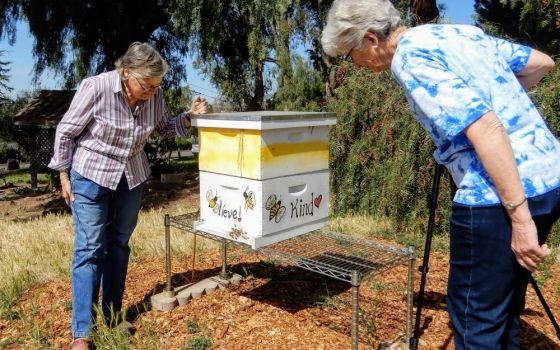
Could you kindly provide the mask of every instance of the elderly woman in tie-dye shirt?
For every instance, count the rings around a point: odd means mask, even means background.
[[[161,84],[168,67],[167,63],[153,47],[144,43],[134,42],[116,64],[116,70],[85,79],[78,89],[68,110],[57,127],[54,154],[48,167],[60,171],[62,194],[72,210],[75,236],[72,269],[72,350],[88,350],[91,346],[89,337],[95,316],[92,306],[97,304],[99,289],[102,284],[102,302],[101,309],[107,322],[111,325],[119,323],[130,249],[128,243],[137,222],[143,186],[150,174],[150,167],[143,149],[150,135],[155,132],[165,136],[187,136],[190,129],[189,115],[208,111],[205,98],[196,97],[191,111],[170,119]]]
[[[329,56],[349,55],[356,67],[364,67],[376,72],[389,69],[405,92],[416,119],[431,136],[436,146],[435,159],[449,170],[458,189],[454,198],[451,222],[450,268],[447,303],[455,334],[456,349],[513,349],[519,347],[520,313],[523,309],[529,270],[533,272],[551,251],[544,243],[552,225],[560,215],[560,145],[525,92],[555,66],[550,57],[533,49],[489,36],[476,27],[461,25],[425,25],[409,29],[401,25],[399,13],[388,0],[336,0],[332,5],[322,37],[322,46]]]

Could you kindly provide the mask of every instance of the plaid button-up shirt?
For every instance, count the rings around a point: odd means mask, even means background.
[[[49,164],[50,168],[60,171],[72,168],[83,176],[104,187],[115,190],[124,172],[130,189],[146,181],[150,174],[150,169],[147,157],[143,149],[151,133],[155,132],[164,136],[188,136],[191,130],[184,127],[183,120],[188,117],[185,113],[173,118],[168,118],[168,110],[161,87],[148,101],[140,101],[133,113],[129,107],[127,98],[122,88],[121,80],[117,71],[110,71],[84,80],[78,89],[68,110],[57,127],[53,156]]]

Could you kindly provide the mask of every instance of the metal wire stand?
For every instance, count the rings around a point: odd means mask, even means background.
[[[258,254],[283,261],[289,264],[339,280],[350,283],[352,287],[352,350],[358,349],[359,305],[359,288],[363,279],[367,276],[372,276],[400,264],[408,262],[407,301],[407,313],[405,342],[411,338],[412,318],[415,252],[414,247],[403,247],[323,230],[318,230],[255,250]],[[167,293],[174,293],[171,284],[171,268],[170,227],[172,226],[184,231],[222,242],[222,275],[227,276],[227,243],[243,244],[194,229],[193,222],[199,219],[198,212],[171,217],[165,214],[166,257]]]

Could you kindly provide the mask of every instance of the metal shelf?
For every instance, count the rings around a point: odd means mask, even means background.
[[[352,271],[357,271],[362,278],[369,274],[379,273],[399,264],[407,263],[411,255],[410,249],[399,246],[323,230],[318,230],[254,250],[257,253],[272,258],[278,259],[299,267],[343,281],[352,283]],[[169,217],[169,225],[185,231],[215,240],[223,240],[224,238],[193,229],[193,222],[199,220],[198,212]],[[227,239],[228,243],[246,246],[243,243]]]
[[[283,261],[295,266],[352,284],[352,350],[358,349],[359,299],[359,289],[362,279],[369,275],[373,275],[389,269],[399,264],[408,263],[407,304],[405,342],[410,339],[412,320],[413,271],[414,267],[415,251],[413,247],[405,248],[404,247],[324,230],[317,230],[254,250],[258,254]],[[231,239],[220,237],[194,229],[193,223],[199,220],[199,212],[194,212],[171,217],[165,215],[166,245],[166,256],[167,292],[172,294],[171,278],[170,227],[175,227],[183,231],[222,242],[222,270],[221,275],[227,276],[227,243],[249,247],[245,244]]]

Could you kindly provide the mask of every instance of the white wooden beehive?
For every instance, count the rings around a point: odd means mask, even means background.
[[[200,221],[195,224],[195,228],[201,231],[242,242],[258,248],[314,230],[326,225],[328,219],[329,175],[328,169],[329,127],[337,121],[334,113],[290,112],[275,112],[274,111],[202,115],[193,119],[193,126],[199,127],[200,210]]]

